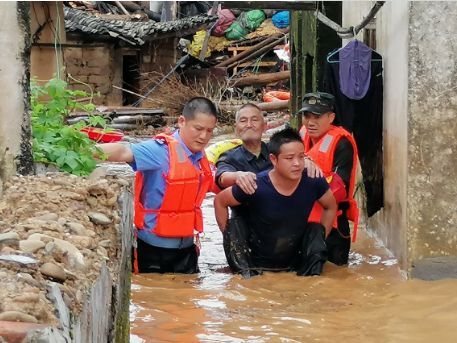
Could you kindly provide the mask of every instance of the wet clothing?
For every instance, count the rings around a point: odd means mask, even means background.
[[[245,193],[236,184],[232,188],[233,197],[240,203],[247,203],[250,209],[249,213],[243,217],[249,230],[248,242],[250,257],[254,269],[270,269],[279,270],[290,269],[297,270],[297,260],[308,244],[312,244],[307,239],[307,219],[315,201],[322,197],[329,187],[324,178],[309,178],[305,171],[297,188],[290,196],[284,196],[277,192],[269,178],[268,171],[257,174],[257,188],[254,194],[250,195]],[[315,239],[319,239],[319,235],[312,235]],[[325,249],[321,251],[324,257]],[[319,245],[325,247],[325,243]],[[320,262],[326,262],[324,258]],[[303,243],[304,238],[307,243]]]
[[[262,141],[261,146],[261,150],[259,156],[253,154],[242,145],[227,151],[220,156],[216,164],[217,169],[215,179],[220,188],[219,179],[223,172],[235,172],[239,171],[256,173],[271,169],[272,165],[269,156],[268,145]],[[232,208],[232,216],[237,215],[242,215],[249,212],[248,205],[244,204],[239,206]]]
[[[222,154],[219,158],[216,164],[217,169],[216,174],[216,182],[220,188],[219,179],[222,173],[227,172],[235,172],[239,171],[256,173],[273,168],[269,156],[269,151],[266,143],[262,142],[261,145],[261,151],[258,157],[250,152],[242,145],[241,145]]]
[[[229,266],[233,272],[240,273],[245,278],[249,278],[256,275],[262,274],[263,271],[296,271],[298,276],[303,276],[320,275],[325,261],[327,257],[327,252],[325,238],[325,228],[322,224],[314,223],[307,223],[303,236],[296,252],[287,267],[281,268],[270,268],[258,266],[252,262],[250,245],[251,243],[250,231],[246,222],[246,218],[241,216],[236,216],[229,219],[229,224],[223,235],[223,245]]]
[[[383,207],[384,202],[383,187],[383,159],[382,146],[383,124],[383,77],[382,56],[371,49],[369,88],[364,92],[356,92],[360,95],[365,94],[362,98],[355,100],[345,95],[342,90],[348,88],[340,82],[340,57],[339,52],[334,53],[330,59],[337,61],[327,61],[324,79],[324,91],[335,96],[335,125],[340,125],[353,134],[358,148],[358,154],[367,198],[366,203],[367,213],[370,217]]]
[[[181,249],[175,249],[156,247],[148,244],[138,239],[137,249],[138,255],[138,267],[140,273],[176,273],[191,274],[199,272],[198,263],[198,251],[195,245]]]
[[[144,223],[145,229],[141,230],[136,229],[138,249],[138,258],[139,272],[166,272],[176,270],[190,270],[194,271],[198,270],[197,260],[194,256],[196,252],[194,246],[194,237],[179,237],[175,238],[165,237],[160,237],[149,229],[156,227],[156,221],[157,215],[154,213],[146,213]],[[169,169],[169,150],[167,144],[160,140],[151,139],[147,141],[130,145],[135,160],[130,164],[135,171],[142,171],[144,178],[144,186],[141,196],[141,200],[145,208],[160,208],[163,201],[165,189],[165,180],[164,175],[168,175]],[[178,131],[173,134],[173,138],[179,142],[190,161],[199,170],[199,163],[203,156],[203,152],[192,153],[182,141]],[[166,264],[168,267],[151,268],[152,261],[156,262],[159,260]],[[191,261],[194,265],[188,268],[184,268],[180,267],[183,259],[187,261]]]
[[[165,188],[165,178],[162,176],[168,174],[169,168],[168,146],[163,141],[151,139],[147,141],[130,145],[134,158],[134,162],[130,164],[135,171],[142,171],[144,175],[144,184],[142,198],[143,203],[146,208],[159,208],[162,202]],[[177,238],[166,238],[158,236],[148,230],[138,230],[138,238],[151,245],[159,247],[180,249],[188,247],[193,244],[193,237]],[[200,160],[203,156],[202,152],[193,153],[185,146],[180,137],[178,132],[174,132],[173,137],[182,143],[183,147],[192,163],[197,167]],[[145,216],[145,227],[152,228],[156,226],[156,214],[152,213]]]
[[[347,202],[342,202],[338,204],[338,210],[342,212],[337,218],[337,225],[331,231],[329,235],[326,239],[328,254],[328,260],[337,265],[342,265],[347,264],[351,243],[351,237],[349,223],[345,212],[348,210],[349,206]],[[354,151],[352,145],[347,138],[343,137],[337,144],[335,150],[332,171],[339,175],[344,182],[346,190],[350,190],[350,181],[353,168],[353,161]]]

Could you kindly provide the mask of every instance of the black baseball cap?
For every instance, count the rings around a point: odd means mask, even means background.
[[[328,112],[332,112],[333,110],[335,100],[334,96],[328,93],[320,92],[314,92],[312,93],[308,93],[304,95],[302,103],[302,107],[298,113],[305,112],[309,112],[320,115],[324,114]]]

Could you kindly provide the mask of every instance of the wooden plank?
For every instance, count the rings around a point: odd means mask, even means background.
[[[205,58],[208,46],[211,30],[214,25],[210,26],[212,27],[208,27],[207,31],[206,31],[204,39],[200,53],[199,58],[199,59],[203,61]],[[214,1],[213,4],[210,14],[212,16],[216,15],[219,3],[219,1]]]

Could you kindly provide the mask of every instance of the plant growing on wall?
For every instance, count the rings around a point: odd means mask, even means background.
[[[86,92],[79,90],[70,90],[64,80],[53,78],[43,86],[39,86],[33,79],[31,87],[32,129],[34,161],[56,165],[60,170],[81,176],[87,175],[95,169],[96,163],[93,155],[96,150],[95,143],[79,130],[86,125],[106,127],[106,120],[99,116],[90,116],[87,124],[81,122],[71,125],[66,125],[65,120],[71,111],[76,110],[92,113],[96,108],[92,103],[86,104],[77,101],[81,98],[89,96]],[[102,155],[101,151],[97,152]]]

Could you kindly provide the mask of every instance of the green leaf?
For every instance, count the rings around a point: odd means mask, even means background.
[[[80,132],[81,128],[87,124],[81,123],[68,126],[64,124],[64,120],[72,110],[76,109],[88,112],[89,114],[95,110],[95,105],[78,102],[78,98],[88,96],[87,92],[67,89],[67,83],[63,80],[55,78],[50,80],[44,86],[40,86],[33,78],[31,82],[32,130],[32,137],[34,160],[57,165],[63,171],[82,176],[87,175],[97,166],[93,154],[96,149],[95,142],[91,141],[86,135]],[[92,116],[94,124],[106,128],[106,121],[103,117]]]

